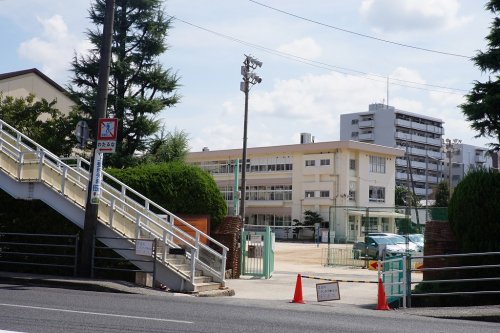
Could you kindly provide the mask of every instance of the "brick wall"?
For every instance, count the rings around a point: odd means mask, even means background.
[[[231,271],[227,278],[232,278],[236,279],[240,277],[240,245],[241,225],[242,223],[240,217],[233,217],[229,216],[225,217],[215,231],[213,237],[218,241],[230,249],[227,254],[226,269]]]
[[[426,223],[425,233],[424,254],[425,256],[436,255],[453,254],[460,253],[459,247],[448,221],[431,221]],[[452,266],[460,266],[460,262],[459,258],[424,258],[424,268],[430,268]],[[433,280],[443,278],[443,276],[450,278],[450,272],[440,271],[441,272],[423,271],[423,280]]]

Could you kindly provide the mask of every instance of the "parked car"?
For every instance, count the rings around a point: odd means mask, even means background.
[[[408,250],[410,253],[417,252],[421,252],[423,248],[423,235],[419,234],[402,235],[391,233],[376,232],[374,233],[370,233],[366,236],[388,236],[396,238],[396,243],[405,247],[408,246]],[[422,240],[421,244],[417,242],[418,237],[413,237],[418,235],[421,236]],[[406,236],[410,236],[408,242]]]
[[[389,256],[397,255],[401,255],[407,252],[406,242],[405,238],[399,235],[393,234],[380,235],[376,234],[370,234],[365,237],[365,242],[358,242],[353,245],[353,255],[354,259],[358,259],[361,257],[366,257],[376,259],[378,259],[380,252],[380,245],[385,245],[385,254]],[[412,253],[416,252],[416,245],[410,246],[410,242],[409,244],[408,251]]]
[[[407,236],[410,242],[414,244],[417,248],[417,252],[423,252],[424,246],[424,235],[422,234],[409,234]]]

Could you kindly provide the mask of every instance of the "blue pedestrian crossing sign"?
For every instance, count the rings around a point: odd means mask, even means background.
[[[98,123],[97,144],[96,151],[100,153],[114,153],[116,149],[116,145],[118,122],[118,118],[99,118]]]

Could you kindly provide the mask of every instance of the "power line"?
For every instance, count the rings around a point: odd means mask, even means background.
[[[255,44],[227,35],[214,31],[181,19],[178,17],[168,15],[170,18],[225,39],[275,55],[294,61],[302,63],[317,68],[336,72],[341,74],[353,76],[373,81],[386,83],[387,77],[391,82],[392,85],[416,89],[450,94],[463,95],[461,92],[468,92],[468,90],[448,87],[405,80],[389,77],[383,75],[364,72],[359,70],[342,67],[320,62],[294,55]],[[441,90],[427,89],[426,87],[437,88],[446,90]],[[414,85],[419,85],[424,87],[419,87]],[[403,83],[397,83],[393,81],[401,82]]]
[[[462,58],[471,59],[471,57],[469,56],[453,53],[425,48],[393,41],[388,40],[364,34],[348,30],[317,21],[294,14],[253,0],[247,0],[258,5],[299,19],[320,25],[333,29],[355,35],[375,40],[382,42],[413,49],[445,55],[453,56]]]

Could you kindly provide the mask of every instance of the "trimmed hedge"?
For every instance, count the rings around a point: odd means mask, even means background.
[[[180,162],[170,162],[172,163],[151,164],[147,164],[136,167],[124,169],[110,169],[105,171],[156,203],[175,214],[197,214],[210,215],[211,219],[211,230],[215,230],[227,213],[227,207],[225,201],[212,176],[207,172],[195,166],[191,166]]]
[[[465,252],[479,252],[500,251],[500,173],[491,170],[479,169],[468,173],[455,189],[449,204],[449,217],[450,225],[456,237],[460,247]]]

